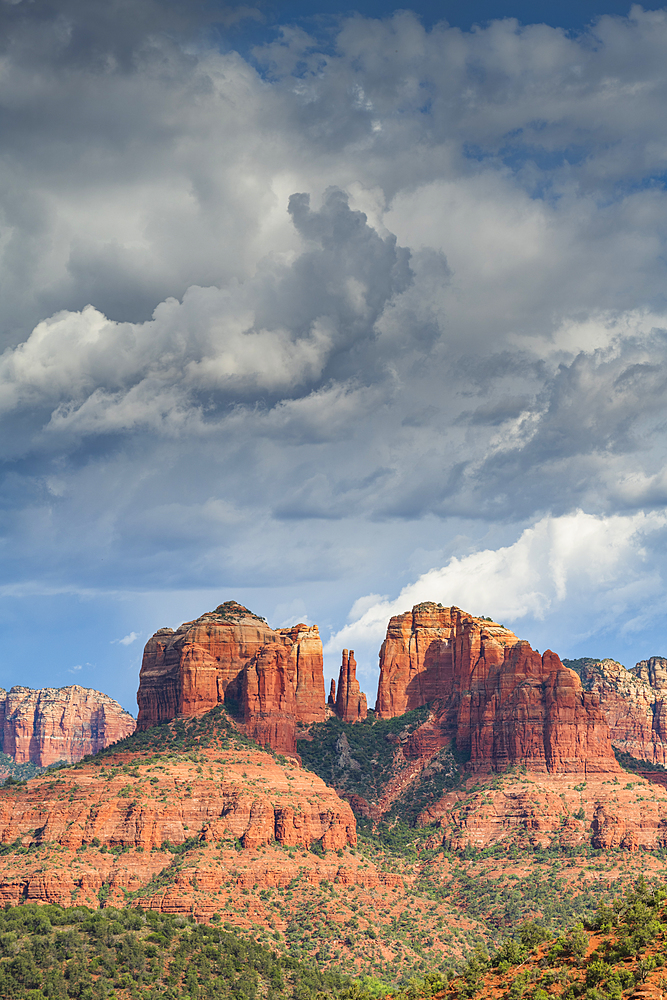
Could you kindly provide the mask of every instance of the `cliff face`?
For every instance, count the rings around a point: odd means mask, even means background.
[[[460,669],[470,671],[479,658],[481,652],[481,630],[464,629],[463,623],[476,621],[484,624],[484,656],[490,664],[502,661],[504,646],[515,644],[518,640],[514,633],[495,623],[473,618],[455,607],[446,608],[430,601],[414,606],[412,611],[391,618],[380,653],[380,676],[376,707],[376,712],[380,717],[391,718],[436,700],[450,697],[454,689],[454,664],[456,659]]]
[[[381,717],[392,717],[430,702],[440,734],[439,742],[431,733],[430,743],[444,745],[453,739],[459,751],[469,756],[472,771],[501,770],[518,763],[534,771],[576,773],[619,770],[612,751],[610,731],[600,705],[599,693],[583,691],[581,680],[574,671],[564,667],[556,654],[547,650],[542,656],[508,629],[493,622],[471,616],[457,608],[426,603],[391,619],[380,655],[380,677],[376,710]]]
[[[637,664],[632,670],[628,670],[618,662],[608,659],[597,661],[589,659],[571,661],[581,678],[584,688],[597,696],[610,728],[612,741],[615,746],[634,757],[667,766],[667,660],[659,657],[653,657]]]
[[[140,731],[178,716],[199,715],[224,702],[241,720],[250,736],[279,750],[295,752],[296,723],[308,724],[325,719],[325,707],[322,645],[317,628],[301,624],[288,629],[272,630],[266,622],[235,602],[227,602],[216,609],[180,626],[177,630],[160,629],[145,646],[137,698],[139,709],[137,727]]]
[[[3,791],[0,797],[0,842],[5,843],[26,837],[26,843],[55,843],[74,850],[95,840],[106,846],[154,848],[166,841],[179,844],[194,836],[203,841],[239,839],[247,849],[276,841],[283,846],[309,846],[316,840],[327,850],[356,844],[356,824],[349,805],[313,773],[288,763],[281,765],[262,750],[214,749],[199,752],[200,764],[167,762],[158,767],[130,754],[105,757],[104,762],[111,770],[100,773],[100,765],[93,761],[74,772],[61,771],[32,780],[25,789]],[[131,771],[114,770],[131,764]],[[201,760],[208,766],[204,775]]]
[[[20,764],[30,762],[43,767],[59,761],[77,762],[87,755],[96,753],[132,733],[135,728],[135,719],[114,700],[102,693],[76,685],[58,689],[48,688],[35,690],[20,686],[13,687],[8,693],[0,688],[0,721],[2,740],[2,750]]]
[[[359,683],[356,678],[356,662],[354,658],[354,651],[344,649],[342,653],[342,662],[339,674],[338,692],[335,701],[335,711],[339,718],[346,722],[356,722],[367,718],[367,703],[365,694],[361,692]]]

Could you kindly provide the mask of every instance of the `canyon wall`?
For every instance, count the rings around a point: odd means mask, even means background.
[[[0,731],[2,738],[1,750],[20,764],[30,762],[43,767],[60,761],[77,762],[87,755],[95,753],[131,734],[135,728],[135,719],[115,701],[103,693],[76,685],[61,688],[45,688],[36,690],[16,685],[8,693],[0,688]]]
[[[300,624],[291,628],[274,630],[264,620],[235,602],[230,601],[194,620],[183,624],[176,631],[161,628],[145,646],[137,698],[139,709],[137,728],[141,730],[176,717],[202,714],[223,702],[251,737],[278,750],[294,753],[296,749],[296,726],[325,720],[325,703],[322,644],[317,627]]]
[[[631,671],[612,659],[597,660],[586,658],[568,661],[580,676],[585,689],[597,695],[610,728],[613,745],[637,758],[665,766],[667,762],[667,660],[659,656],[638,663]]]
[[[452,740],[461,754],[469,758],[469,768],[474,771],[502,770],[521,764],[532,770],[552,773],[589,773],[619,770],[612,748],[610,731],[596,691],[585,691],[577,673],[564,666],[556,654],[548,650],[542,656],[508,629],[487,619],[477,618],[458,609],[427,602],[391,619],[380,655],[380,675],[376,711],[379,716],[389,718],[430,703],[443,747]]]

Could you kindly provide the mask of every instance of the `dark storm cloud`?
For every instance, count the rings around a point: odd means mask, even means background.
[[[249,60],[211,46],[202,6],[93,3],[4,5],[0,238],[0,400],[4,486],[1,525],[6,586],[136,587],[293,586],[303,581],[340,581],[351,606],[360,592],[395,593],[435,565],[417,589],[446,588],[466,574],[480,586],[491,566],[489,601],[501,596],[503,572],[513,575],[508,595],[522,614],[540,615],[564,600],[557,566],[579,567],[567,539],[595,538],[587,550],[603,561],[605,526],[619,542],[614,581],[626,564],[639,581],[646,533],[663,531],[658,511],[667,496],[664,398],[667,199],[661,180],[664,171],[667,14],[634,7],[629,18],[603,18],[583,36],[503,20],[468,34],[439,25],[428,33],[408,11],[382,21],[349,17],[326,49],[293,25]],[[530,577],[532,559],[546,559],[550,580]],[[390,606],[373,599],[375,625]],[[141,623],[127,622],[119,636],[143,630]],[[222,17],[255,16],[237,7]]]

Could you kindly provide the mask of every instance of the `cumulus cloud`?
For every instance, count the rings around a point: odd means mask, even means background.
[[[390,235],[382,239],[367,223],[365,214],[350,209],[344,193],[332,188],[319,211],[311,211],[307,195],[292,195],[289,207],[297,228],[312,246],[288,264],[265,259],[254,278],[229,289],[190,287],[181,302],[171,298],[157,307],[152,320],[137,324],[112,322],[90,305],[78,313],[62,312],[39,324],[25,342],[0,356],[0,414],[28,408],[36,412],[52,409],[48,430],[99,433],[130,430],[140,425],[177,427],[188,420],[192,429],[222,399],[244,400],[262,394],[288,396],[297,388],[308,390],[335,376],[346,381],[361,372],[363,381],[372,376],[372,364],[363,364],[377,321],[388,302],[410,284],[409,254]]]
[[[349,614],[350,621],[327,641],[327,652],[356,645],[381,644],[390,616],[403,613],[422,601],[435,601],[448,606],[455,605],[474,614],[491,616],[500,621],[519,622],[527,618],[541,620],[567,610],[573,632],[580,632],[581,618],[587,619],[589,632],[602,633],[609,622],[633,612],[623,623],[628,630],[639,626],[632,621],[637,603],[645,601],[645,614],[649,613],[664,582],[647,549],[667,525],[665,512],[627,516],[598,517],[578,511],[561,517],[544,517],[526,529],[512,545],[477,551],[462,557],[452,557],[444,567],[431,569],[403,588],[396,598],[372,596],[356,600]]]
[[[224,25],[257,15],[251,6],[223,9],[213,32],[205,5],[137,3],[133,5],[67,2],[56,8],[22,4],[0,6],[4,160],[0,189],[0,362],[2,593],[87,595],[104,590],[249,588],[267,615],[286,622],[308,586],[308,618],[339,638],[349,606],[358,641],[401,601],[410,604],[424,573],[446,601],[490,600],[470,609],[540,625],[575,598],[577,573],[590,584],[580,603],[620,605],[641,620],[642,574],[662,592],[661,560],[643,562],[641,538],[651,529],[655,553],[667,495],[666,410],[665,125],[667,13],[633,6],[628,17],[603,17],[581,35],[505,19],[467,33],[440,23],[428,31],[408,10],[383,19],[347,17],[324,39],[289,25],[245,60]],[[567,537],[588,553],[597,578],[567,553]],[[135,617],[114,628],[112,635],[131,635]],[[615,563],[603,564],[605,531]],[[621,601],[624,561],[631,587]]]

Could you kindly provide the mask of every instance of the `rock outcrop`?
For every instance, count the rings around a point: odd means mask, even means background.
[[[20,764],[30,762],[42,768],[60,761],[71,763],[80,761],[84,756],[95,753],[132,734],[136,724],[134,718],[114,700],[103,693],[76,685],[66,687],[35,689],[15,685],[8,693],[0,688],[0,731],[2,742],[0,749]]]
[[[335,702],[335,712],[342,721],[354,723],[367,718],[367,703],[365,694],[361,692],[359,683],[356,677],[356,663],[353,650],[344,649],[342,653],[342,662],[339,674],[338,690]]]
[[[667,661],[659,656],[638,663],[631,671],[612,659],[597,660],[586,658],[566,662],[577,671],[586,690],[596,694],[609,725],[613,745],[634,757],[667,766]]]
[[[0,798],[0,842],[7,843],[23,837],[27,843],[56,843],[75,850],[83,844],[97,843],[111,847],[155,848],[166,842],[180,844],[192,837],[221,842],[239,839],[245,847],[255,847],[275,841],[284,846],[311,846],[316,840],[327,850],[356,844],[356,825],[350,807],[316,775],[292,763],[280,764],[260,749],[233,750],[201,749],[198,761],[170,762],[156,766],[127,753],[104,758],[105,773],[95,761],[74,771],[48,773],[15,792],[3,789]],[[207,763],[207,773],[203,774],[202,762]]]
[[[455,607],[448,608],[429,602],[391,619],[380,655],[380,675],[376,712],[382,717],[392,717],[430,703],[441,734],[441,747],[453,740],[459,752],[469,757],[468,768],[474,771],[504,770],[513,765],[523,765],[531,770],[553,773],[590,773],[619,770],[612,749],[610,732],[596,692],[585,692],[578,674],[563,665],[556,654],[548,650],[542,656],[508,629],[485,618],[476,618]],[[434,746],[439,742],[431,735]]]
[[[296,749],[296,725],[325,720],[325,708],[322,644],[317,627],[300,624],[291,628],[274,630],[264,620],[235,602],[230,601],[194,620],[183,624],[177,630],[161,629],[150,639],[145,648],[137,697],[139,712],[137,727],[140,731],[178,716],[199,715],[222,703],[237,717],[250,736],[279,750],[294,753]]]
[[[591,774],[582,781],[566,774],[528,774],[507,776],[468,795],[463,789],[450,792],[426,809],[418,819],[419,824],[439,823],[444,832],[444,842],[450,849],[461,850],[467,847],[482,848],[502,843],[516,845],[519,849],[550,848],[559,850],[592,846],[597,849],[654,850],[667,845],[667,800],[658,785],[636,775],[622,775],[623,780],[609,780],[609,774]]]

